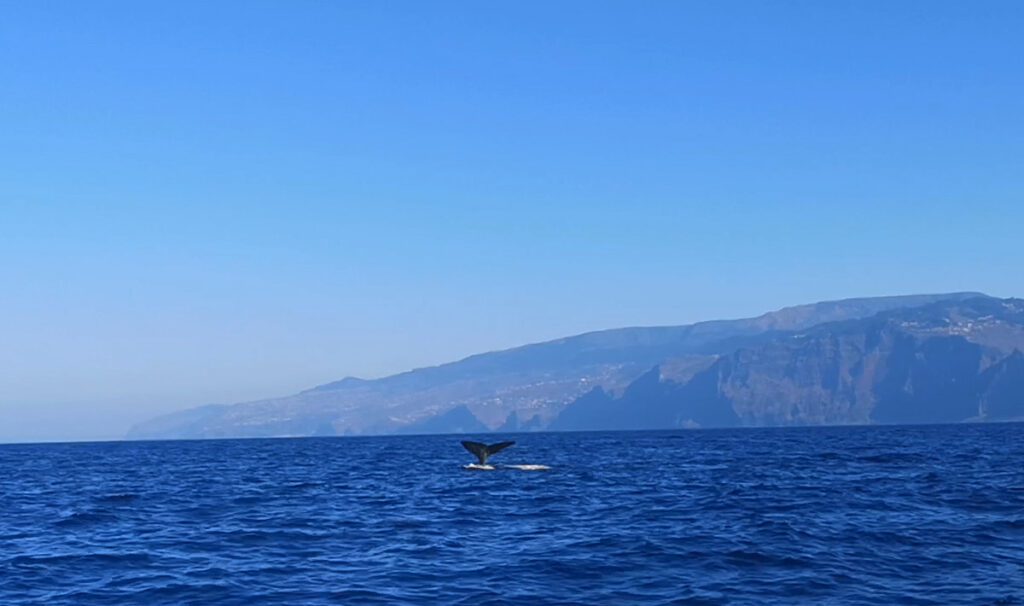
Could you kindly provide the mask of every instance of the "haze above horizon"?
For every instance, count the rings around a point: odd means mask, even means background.
[[[608,328],[755,316],[784,306],[851,297],[973,290],[997,296],[1024,295],[1019,239],[1024,220],[1021,186],[1024,10],[1019,3],[647,3],[641,11],[624,3],[431,4],[182,2],[169,5],[54,3],[7,3],[0,25],[0,181],[0,315],[0,440],[116,437],[130,424],[170,409],[287,394],[348,376],[376,377],[493,350]]]

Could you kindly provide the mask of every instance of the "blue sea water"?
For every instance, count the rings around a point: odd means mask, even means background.
[[[518,434],[516,446],[495,456],[494,463],[548,464],[549,471],[464,471],[460,466],[473,460],[453,436],[0,445],[0,604],[336,604],[340,603],[567,604],[691,603],[696,604],[1024,604],[1024,425],[1003,425],[715,430],[706,431]]]

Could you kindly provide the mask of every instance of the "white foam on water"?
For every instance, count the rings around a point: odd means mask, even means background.
[[[515,469],[528,471],[545,470],[551,469],[549,466],[538,464],[505,464],[497,466],[500,469]],[[495,470],[497,467],[490,465],[484,465],[472,463],[461,466],[464,470]]]

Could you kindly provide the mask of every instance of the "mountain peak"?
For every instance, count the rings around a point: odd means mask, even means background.
[[[340,380],[331,382],[313,387],[307,391],[313,392],[318,391],[326,391],[333,390],[350,389],[365,386],[373,381],[351,376],[347,376]]]

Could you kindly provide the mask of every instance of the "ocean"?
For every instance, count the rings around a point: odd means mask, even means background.
[[[706,604],[1024,604],[1024,424],[579,433],[533,433],[475,437],[489,442],[513,438],[518,444],[493,457],[494,471],[465,471],[461,466],[474,460],[458,443],[467,436],[428,436],[0,445],[0,604]],[[502,469],[501,464],[541,464],[548,470]]]

